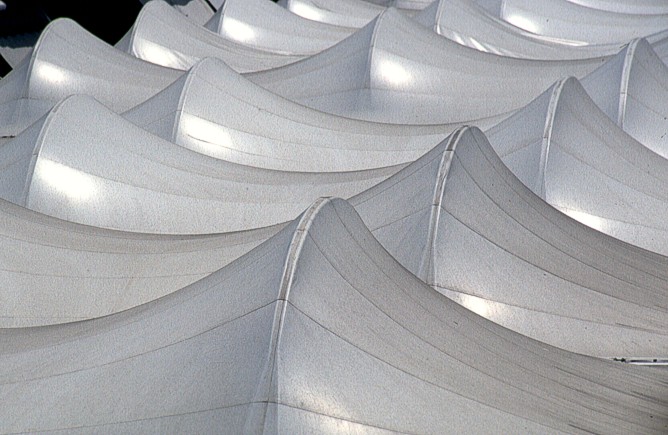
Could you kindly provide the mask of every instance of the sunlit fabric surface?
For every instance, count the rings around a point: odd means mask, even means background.
[[[636,245],[667,255],[668,228],[664,218],[668,205],[666,180],[668,180],[668,160],[655,153],[625,133],[597,107],[577,80],[571,78],[560,81],[523,109],[487,132],[490,142],[505,163],[525,185],[556,208],[591,227]]]
[[[250,47],[290,55],[309,55],[317,53],[335,44],[353,33],[355,29],[342,27],[313,21],[292,13],[269,0],[224,0],[222,5],[211,19],[205,24],[206,28],[220,35],[225,38]]]
[[[425,282],[475,312],[511,329],[553,345],[579,353],[607,357],[668,355],[668,319],[665,315],[668,305],[668,258],[642,250],[600,233],[575,221],[552,207],[531,192],[504,165],[481,132],[476,129],[464,129],[457,132],[437,147],[389,179],[350,200],[374,235],[399,262]]]
[[[668,30],[660,3],[653,0],[611,2],[607,0],[544,0],[525,4],[545,30],[544,36],[502,20],[522,0],[375,0],[283,0],[280,6],[268,0],[159,1],[150,1],[114,48],[68,19],[55,20],[44,31],[31,56],[0,82],[0,433],[472,433],[665,434],[668,430],[668,376],[663,368],[636,365],[668,365],[668,167],[666,147]]]
[[[72,96],[59,103],[44,117],[0,149],[0,161],[7,162],[0,172],[0,197],[42,213],[79,223],[106,228],[137,232],[172,234],[196,234],[245,230],[284,222],[294,217],[317,197],[324,195],[352,196],[395,173],[401,166],[359,171],[320,173],[275,171],[236,164],[207,156],[162,139],[136,126],[89,97]]]
[[[313,108],[343,116],[379,122],[410,124],[438,124],[474,122],[483,127],[490,126],[530,101],[552,83],[565,75],[582,76],[604,63],[603,58],[557,62],[535,61],[506,58],[466,47],[439,36],[394,9],[390,8],[369,24],[335,46],[318,54],[288,66],[248,75],[250,79],[273,92]]]
[[[383,11],[384,7],[363,1],[355,0],[279,0],[277,3],[297,15],[315,21],[351,28],[361,28]]]
[[[551,432],[661,433],[668,422],[665,379],[661,371],[600,360],[560,350],[505,329],[448,300],[410,274],[378,244],[351,207],[341,200],[319,201],[280,233],[223,269],[182,290],[137,308],[96,320],[33,330],[0,330],[0,428],[6,432],[66,430],[70,432],[156,432],[161,430],[229,433],[250,432],[327,432],[346,431],[484,432],[492,427],[504,432],[540,433]]]
[[[579,5],[566,0],[503,0],[499,17],[509,23],[530,32],[540,35],[588,44],[624,43],[630,40],[666,30],[668,26],[668,12],[650,15],[626,14],[594,9]]]
[[[187,70],[199,60],[206,57],[214,57],[222,60],[236,71],[247,72],[263,70],[292,63],[302,58],[302,56],[257,49],[220,36],[191,21],[162,0],[151,0],[142,8],[126,40],[119,43],[117,47],[141,59],[160,65],[182,70]]]
[[[232,70],[219,60],[205,59],[163,91],[124,114],[127,119],[162,138],[203,154],[223,160],[255,167],[287,171],[318,172],[356,171],[412,162],[440,142],[452,130],[446,126],[412,126],[377,124],[343,118],[310,109],[280,97],[255,84]]]
[[[415,20],[439,34],[463,45],[482,51],[517,58],[551,60],[583,59],[616,54],[624,43],[629,41],[595,45],[538,35],[512,25],[489,13],[473,0],[437,0],[415,16]],[[662,32],[650,38],[653,44],[668,38],[668,33]]]

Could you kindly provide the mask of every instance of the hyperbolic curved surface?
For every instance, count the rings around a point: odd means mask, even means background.
[[[288,66],[249,75],[252,80],[271,91],[316,109],[348,117],[373,121],[408,124],[443,124],[479,120],[481,126],[489,126],[508,115],[503,115],[526,104],[557,79],[565,74],[584,75],[602,64],[603,59],[561,62],[533,61],[505,58],[464,47],[435,34],[391,8],[350,37],[328,50]]]
[[[473,0],[439,0],[434,2],[413,18],[426,27],[432,29],[438,34],[461,44],[478,50],[508,57],[543,60],[558,60],[591,58],[615,54],[620,48],[620,44],[604,45],[586,45],[574,46],[540,36],[511,25],[490,14]]]
[[[205,24],[206,28],[228,39],[253,48],[290,55],[312,55],[334,45],[353,33],[356,30],[317,22],[298,16],[275,4],[270,0],[224,0],[222,5],[211,19]]]
[[[487,132],[489,140],[502,159],[522,182],[553,206],[589,226],[638,246],[666,255],[668,251],[668,229],[664,217],[668,211],[668,161],[641,144],[625,133],[596,106],[576,79],[570,78],[559,82],[523,109]]]
[[[224,38],[196,24],[162,0],[151,0],[143,7],[134,24],[126,46],[120,48],[141,59],[164,66],[181,70],[187,70],[199,60],[206,57],[214,57],[222,60],[236,71],[243,73],[264,70],[288,64],[298,60],[303,57],[260,50]]]
[[[434,291],[405,270],[376,242],[351,207],[341,200],[319,201],[280,233],[220,271],[176,293],[128,311],[92,321],[47,328],[0,331],[0,430],[7,432],[51,430],[129,432],[270,432],[309,433],[338,431],[483,432],[492,429],[507,433],[584,432],[613,433],[662,433],[668,423],[668,391],[662,371],[619,364],[561,351],[507,330],[468,311]]]
[[[668,357],[668,258],[642,250],[595,231],[562,214],[532,193],[502,163],[483,134],[476,128],[465,128],[455,133],[433,150],[385,181],[350,200],[373,234],[400,263],[426,283],[475,312],[519,333],[573,352],[604,357]]]
[[[70,223],[34,212],[0,199],[0,301],[0,328],[49,325],[105,316],[151,301],[184,287],[210,274],[244,254],[277,232],[280,227],[226,234],[198,236],[160,236],[112,231]]]
[[[135,58],[113,48],[92,35],[71,19],[56,19],[44,29],[29,58],[0,81],[0,135],[13,137],[50,110],[56,102],[72,94],[87,94],[93,96],[114,111],[124,111],[149,98],[177,79],[183,72],[158,66]]]
[[[351,28],[361,28],[383,11],[384,7],[363,1],[355,0],[279,0],[277,3],[293,13],[310,20]]]
[[[582,84],[596,104],[623,130],[647,147],[664,157],[668,157],[668,68],[656,55],[649,44],[643,38],[629,43],[620,53],[583,79]]]
[[[0,173],[0,197],[43,213],[74,222],[106,228],[137,232],[179,234],[196,234],[237,231],[271,225],[289,220],[315,198],[330,194],[350,196],[376,184],[398,170],[401,166],[366,171],[335,173],[302,173],[266,170],[231,163],[206,156],[159,138],[132,124],[89,97],[73,96],[56,105],[47,115],[0,149],[0,161],[6,162]]]
[[[125,114],[126,119],[165,139],[206,155],[244,165],[286,171],[325,172],[355,171],[408,163],[415,160],[442,140],[450,131],[445,127],[405,126],[370,123],[342,118],[309,109],[278,96],[251,82],[216,59],[205,59],[193,67],[190,71],[160,93]]]
[[[543,1],[525,0],[503,0],[500,12],[500,18],[516,26],[533,33],[550,37],[589,44],[625,43],[633,39],[642,37],[666,30],[668,26],[668,14],[646,15],[625,14],[593,9],[564,0],[547,0]]]

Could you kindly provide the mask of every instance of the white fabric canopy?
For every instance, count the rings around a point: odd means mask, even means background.
[[[668,211],[668,160],[655,153],[625,133],[597,107],[577,80],[571,78],[560,81],[525,108],[487,132],[489,140],[504,162],[526,186],[556,208],[592,227],[618,238],[664,255],[668,254],[668,229],[664,217]]]
[[[575,44],[571,41],[564,41],[535,34],[509,24],[496,16],[491,15],[473,0],[437,0],[415,16],[415,20],[434,31],[438,34],[463,45],[482,51],[509,57],[542,60],[556,60],[581,59],[612,55],[616,54],[620,50],[622,43],[598,45]]]
[[[618,364],[562,351],[532,340],[486,320],[442,296],[410,274],[377,243],[351,207],[341,200],[319,201],[276,236],[218,272],[178,292],[139,307],[93,321],[35,329],[0,330],[0,430],[7,432],[66,430],[72,432],[277,432],[390,431],[405,432],[484,432],[491,428],[510,433],[533,433],[582,431],[612,433],[661,433],[668,422],[665,376],[656,369]]]
[[[352,196],[395,173],[401,166],[354,172],[310,173],[275,171],[240,165],[209,157],[152,135],[104,107],[90,97],[72,96],[59,103],[44,117],[14,139],[0,147],[0,161],[7,162],[0,172],[0,197],[40,212],[74,222],[101,227],[128,231],[166,234],[196,234],[245,230],[284,222],[294,217],[317,197],[324,195]]]
[[[616,57],[611,59],[598,69],[584,78],[582,84],[594,101],[620,128],[650,149],[664,157],[668,157],[668,80],[668,68],[657,56],[647,41],[640,39],[629,43]]]
[[[42,33],[29,58],[0,81],[0,136],[13,137],[48,112],[55,103],[69,95],[84,94],[93,96],[114,111],[124,111],[154,95],[181,76],[183,72],[158,66],[135,58],[115,49],[92,35],[75,22],[68,19],[57,19],[49,24]]]
[[[67,222],[32,211],[0,199],[0,300],[0,328],[11,328],[50,325],[77,321],[104,316],[152,301],[205,277],[257,246],[279,230],[280,226],[244,232],[191,236],[162,236],[106,230]]]
[[[378,124],[342,118],[313,110],[284,99],[251,82],[217,60],[205,59],[171,85],[150,99],[124,114],[127,119],[162,138],[203,154],[220,159],[249,166],[286,171],[315,172],[330,172],[363,170],[412,162],[441,141],[450,131],[446,126],[409,126]]]
[[[371,121],[406,124],[457,124],[474,122],[481,127],[491,126],[530,101],[556,80],[566,75],[582,76],[601,65],[605,59],[574,60],[561,62],[533,61],[505,58],[465,47],[437,35],[393,9],[389,9],[368,25],[332,48],[288,66],[248,75],[250,79],[273,92],[315,109],[343,116]]]
[[[361,28],[383,11],[384,7],[363,1],[355,0],[279,0],[277,3],[293,13],[311,20],[351,28]]]
[[[206,28],[220,35],[225,38],[250,47],[290,55],[312,55],[330,47],[353,33],[355,29],[341,27],[313,21],[296,15],[277,5],[270,0],[224,0],[222,5],[211,19],[205,24]]]
[[[516,26],[533,33],[550,37],[590,44],[626,43],[632,39],[646,36],[666,30],[668,26],[668,13],[649,15],[626,14],[593,9],[573,3],[568,0],[503,0],[499,13],[500,18]]]
[[[152,0],[143,7],[126,39],[117,44],[118,48],[141,59],[167,67],[183,70],[187,70],[199,60],[206,57],[215,57],[222,60],[235,70],[241,72],[249,72],[263,70],[292,63],[304,57],[253,48],[213,33],[191,21],[162,0]]]
[[[400,263],[426,283],[475,312],[517,332],[574,352],[604,357],[665,357],[668,353],[668,319],[665,315],[668,304],[668,258],[642,250],[600,233],[573,220],[552,207],[530,191],[503,164],[483,134],[476,128],[463,128],[433,150],[389,179],[351,199],[353,204],[373,234]]]

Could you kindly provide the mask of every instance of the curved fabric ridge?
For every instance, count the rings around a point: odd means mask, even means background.
[[[668,355],[668,275],[667,258],[632,246],[593,230],[566,216],[543,201],[523,185],[502,163],[483,134],[477,128],[464,128],[455,133],[433,150],[387,180],[350,200],[374,235],[397,261],[435,289],[485,317],[512,330],[558,347],[579,353],[608,358],[644,355],[663,358]]]
[[[214,272],[252,249],[280,230],[280,226],[242,232],[196,236],[160,236],[112,231],[70,223],[22,208],[0,199],[0,301],[0,328],[52,325],[109,315],[153,300],[180,289]]]
[[[280,0],[276,3],[281,5],[291,12],[307,19],[339,26],[353,28],[361,28],[383,11],[384,7],[369,2],[353,0]]]
[[[56,102],[72,94],[90,94],[114,111],[124,111],[149,98],[176,80],[183,73],[175,70],[161,67],[137,59],[111,47],[88,32],[75,22],[69,19],[62,18],[52,21],[43,31],[30,56],[7,76],[0,81],[0,136],[12,137],[22,131],[50,110]]]
[[[0,173],[0,197],[40,212],[74,222],[106,228],[136,232],[178,234],[197,234],[238,231],[272,225],[289,220],[318,196],[329,195],[351,196],[372,186],[398,171],[402,165],[366,171],[331,173],[304,173],[267,170],[240,165],[209,157],[156,137],[112,112],[90,97],[72,96],[62,101],[43,118],[0,149],[0,161],[6,162]]]
[[[619,13],[593,9],[576,4],[566,0],[551,0],[538,2],[531,0],[503,0],[500,12],[500,18],[516,26],[533,33],[553,38],[561,39],[577,43],[592,44],[626,43],[630,40],[651,35],[665,30],[668,26],[668,14],[642,15]]]
[[[186,70],[193,66],[197,61],[206,57],[214,57],[220,59],[236,71],[243,73],[269,69],[295,62],[303,57],[258,50],[224,38],[196,24],[162,0],[151,0],[141,10],[130,32],[129,39],[123,46],[116,47],[134,56],[152,63],[181,70]]]
[[[442,140],[453,128],[448,126],[405,126],[370,123],[338,117],[309,109],[278,96],[251,82],[216,59],[205,59],[194,66],[190,71],[160,93],[124,114],[125,118],[162,138],[211,157],[249,166],[285,171],[334,172],[364,170],[412,162]]]
[[[415,16],[415,20],[439,34],[462,45],[482,51],[508,57],[542,60],[553,60],[582,59],[614,55],[620,50],[620,44],[598,45],[585,45],[575,46],[548,39],[511,25],[484,10],[475,0],[436,0]]]
[[[224,0],[222,5],[210,20],[205,24],[205,28],[225,38],[253,48],[269,51],[279,54],[308,56],[315,54],[332,46],[351,35],[356,30],[348,28],[321,23],[306,19],[290,12],[268,0]]]
[[[584,78],[581,83],[591,98],[620,128],[657,154],[668,157],[668,138],[666,134],[668,130],[668,68],[657,56],[645,39],[638,39],[627,45],[618,55]]]
[[[61,326],[0,331],[0,429],[8,433],[29,430],[121,431],[272,432],[280,431],[310,433],[327,431],[468,432],[493,427],[503,432],[542,433],[547,432],[661,433],[668,422],[666,399],[668,391],[661,371],[614,363],[566,352],[521,336],[475,315],[434,291],[405,270],[373,238],[353,209],[342,200],[320,201],[274,237],[221,270],[179,292],[113,316]],[[22,412],[26,403],[32,403],[31,413]]]
[[[574,218],[598,230],[633,244],[665,255],[668,237],[664,216],[668,206],[667,188],[665,184],[668,179],[668,161],[625,133],[597,107],[576,79],[570,78],[559,82],[510,118],[486,132],[490,142],[502,159],[522,182],[553,206]]]
[[[273,92],[315,109],[343,116],[372,121],[407,124],[452,124],[470,122],[485,128],[508,116],[510,112],[523,106],[564,74],[581,76],[601,65],[604,59],[557,62],[511,59],[477,51],[440,37],[391,8],[355,34],[328,50],[293,64],[272,70],[250,74],[250,79]]]

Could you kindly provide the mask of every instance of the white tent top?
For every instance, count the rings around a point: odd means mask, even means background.
[[[547,204],[522,184],[501,161],[483,134],[475,128],[465,128],[455,133],[433,150],[385,181],[350,200],[373,234],[395,259],[426,283],[475,312],[515,331],[555,346],[579,353],[604,357],[668,357],[668,258],[632,246],[582,225]]]
[[[0,431],[9,432],[66,430],[72,432],[256,432],[316,433],[340,431],[453,432],[484,432],[492,428],[505,433],[583,432],[660,434],[668,423],[668,388],[663,371],[615,363],[565,352],[520,335],[484,319],[435,292],[403,268],[375,241],[352,208],[341,200],[319,201],[273,238],[213,275],[156,301],[105,318],[59,326],[0,331]]]
[[[629,43],[620,53],[583,79],[582,84],[592,98],[601,109],[626,132],[647,147],[664,157],[668,157],[668,75],[668,68],[657,56],[648,43],[643,38]]]
[[[0,81],[0,136],[14,136],[47,112],[58,101],[72,94],[87,94],[93,96],[114,111],[124,111],[149,98],[176,80],[183,72],[158,66],[135,58],[115,49],[92,35],[70,19],[57,19],[50,23],[43,31],[29,58]]]
[[[621,49],[620,44],[598,45],[575,45],[537,35],[509,24],[497,17],[491,15],[473,0],[437,0],[415,16],[415,20],[434,31],[438,34],[463,45],[482,51],[509,57],[544,60],[555,60],[582,59],[615,54]]]
[[[0,370],[0,432],[199,433],[546,433],[665,434],[668,427],[668,375],[660,369],[621,364],[587,356],[668,358],[668,256],[668,160],[649,149],[662,146],[666,68],[644,40],[635,41],[601,67],[602,58],[563,62],[509,59],[457,45],[390,9],[358,32],[326,51],[288,66],[243,77],[216,59],[195,60],[211,49],[183,38],[183,63],[196,65],[187,73],[153,65],[113,50],[67,20],[56,20],[43,34],[32,56],[0,84],[0,134],[16,134],[19,126],[38,120],[0,148]],[[212,21],[249,48],[319,50],[346,30],[294,16],[265,0],[228,0]],[[485,135],[475,127],[462,127],[422,157],[416,157],[458,123],[480,119],[482,127],[507,117]],[[170,11],[162,17],[183,35],[198,36]],[[575,78],[556,80],[569,73],[581,77],[594,70],[584,81],[595,102]],[[382,124],[338,117],[314,109],[400,125]],[[629,23],[652,22],[656,17],[635,15]],[[598,17],[624,15],[586,8]],[[424,0],[392,0],[405,8]]]
[[[367,2],[358,0],[279,0],[277,3],[295,14],[311,20],[351,28],[361,28],[383,11],[384,7]]]
[[[664,218],[668,212],[668,160],[653,152],[625,133],[597,107],[576,79],[570,78],[558,82],[525,108],[487,132],[488,138],[505,163],[525,185],[556,208],[592,227],[638,246],[667,255],[668,251],[668,227]]]
[[[353,33],[355,29],[341,27],[313,21],[299,16],[277,5],[270,0],[224,0],[222,6],[206,24],[206,28],[228,39],[252,48],[265,50],[288,55],[312,55],[332,46]]]
[[[0,197],[40,212],[74,222],[106,228],[137,232],[176,234],[194,234],[237,231],[272,225],[289,220],[316,198],[323,195],[351,196],[381,181],[401,168],[396,166],[368,171],[333,173],[305,173],[274,171],[235,164],[197,153],[153,135],[119,116],[89,97],[72,96],[57,104],[48,114],[0,149],[0,161],[5,162],[0,173]]]
[[[601,65],[604,59],[557,62],[511,59],[477,51],[440,37],[397,11],[391,8],[350,37],[328,50],[288,66],[249,75],[252,80],[273,92],[313,108],[343,116],[374,121],[407,124],[440,124],[469,122],[490,118],[479,122],[481,126],[489,126],[530,101],[556,80],[569,74],[581,76]]]
[[[152,0],[142,8],[127,38],[117,45],[117,47],[141,59],[167,67],[184,70],[188,69],[203,57],[215,57],[222,60],[235,70],[241,72],[250,72],[268,69],[294,62],[303,57],[257,49],[222,37],[202,27],[191,21],[162,0]]]
[[[309,109],[278,96],[251,82],[216,59],[204,59],[171,85],[144,103],[124,114],[127,119],[162,138],[209,156],[245,165],[285,171],[318,172],[337,172],[369,169],[411,162],[436,145],[450,132],[446,127],[432,126],[408,126],[379,124],[342,118]]]
[[[500,18],[516,26],[533,33],[550,37],[589,44],[625,43],[633,39],[646,36],[666,30],[668,26],[668,13],[653,15],[645,15],[627,14],[598,10],[578,5],[567,0],[503,0],[499,13]]]

